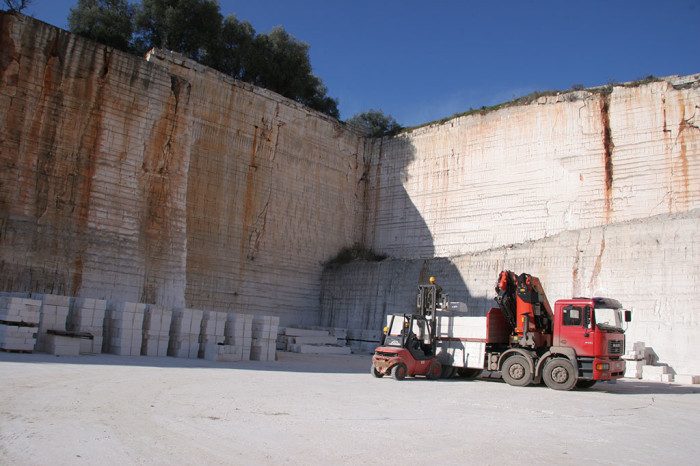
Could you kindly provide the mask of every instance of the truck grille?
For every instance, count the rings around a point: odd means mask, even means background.
[[[608,354],[622,354],[623,352],[623,344],[622,340],[612,340],[614,341],[609,341],[608,350]]]

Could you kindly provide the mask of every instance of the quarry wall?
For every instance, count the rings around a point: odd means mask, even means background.
[[[26,17],[1,14],[0,27],[0,289],[11,291],[32,291],[210,309],[281,315],[283,323],[317,323],[321,266],[343,246],[360,240],[364,139],[346,130],[336,121],[272,93],[247,86],[168,54],[153,54],[148,60],[122,53]]]
[[[379,329],[385,313],[408,312],[415,306],[415,286],[434,274],[453,301],[464,301],[476,312],[484,313],[493,305],[494,287],[499,270],[508,269],[540,276],[551,301],[572,296],[610,296],[618,299],[635,314],[626,336],[629,344],[640,339],[656,350],[661,359],[679,371],[700,373],[700,361],[692,352],[700,332],[700,308],[693,298],[700,273],[698,243],[700,204],[700,75],[637,84],[543,96],[530,103],[481,112],[422,127],[373,144],[368,188],[365,239],[368,246],[393,258],[380,262],[357,262],[341,267],[329,267],[324,275],[322,297],[322,325]]]
[[[145,59],[110,49],[23,16],[0,14],[0,291],[27,291],[281,316],[281,325],[316,324],[378,330],[386,313],[412,309],[415,286],[435,274],[449,296],[482,313],[490,307],[495,279],[502,268],[539,275],[551,300],[578,295],[609,295],[634,311],[627,342],[643,340],[678,372],[700,372],[692,350],[700,335],[700,308],[692,296],[699,287],[700,143],[700,75],[552,95],[486,112],[478,112],[408,131],[392,138],[366,140],[336,121],[270,92],[246,85],[171,53],[155,51]],[[390,257],[383,261],[324,266],[342,247],[360,243]]]

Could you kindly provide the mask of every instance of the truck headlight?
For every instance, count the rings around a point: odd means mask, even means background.
[[[605,371],[609,370],[609,364],[607,363],[597,363],[596,366],[596,370],[601,371]]]

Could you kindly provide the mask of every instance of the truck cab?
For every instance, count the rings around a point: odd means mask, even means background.
[[[625,345],[623,322],[629,320],[629,311],[624,311],[624,317],[622,307],[617,300],[606,298],[575,298],[555,301],[554,312],[553,347],[568,347],[572,349],[577,359],[580,378],[590,380],[612,380],[624,376],[625,364],[621,357],[624,351]]]

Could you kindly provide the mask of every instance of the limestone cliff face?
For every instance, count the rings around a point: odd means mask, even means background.
[[[700,310],[694,295],[700,284],[700,230],[700,76],[673,78],[637,86],[616,86],[611,92],[579,91],[420,128],[390,139],[365,140],[336,121],[265,90],[246,85],[170,53],[155,51],[145,59],[113,50],[20,15],[0,14],[0,291],[33,291],[243,312],[281,315],[281,324],[322,324],[378,329],[386,312],[404,312],[414,304],[414,285],[437,273],[446,292],[482,311],[491,305],[493,282],[501,268],[532,273],[541,277],[551,300],[576,295],[607,295],[619,299],[636,314],[627,341],[644,340],[678,370],[700,371],[690,349],[700,337]],[[322,268],[342,247],[361,242],[394,258],[383,262]]]
[[[634,87],[617,86],[609,93],[583,91],[542,98],[532,104],[509,107],[482,115],[476,114],[421,128],[375,144],[372,160],[367,240],[376,250],[401,258],[451,256],[535,240],[566,231],[649,217],[654,215],[687,212],[700,206],[700,74],[683,78],[670,79]]]
[[[627,334],[627,342],[644,341],[679,372],[700,373],[700,362],[691,350],[700,336],[700,309],[694,296],[700,287],[698,240],[700,233],[700,74],[634,86],[615,86],[611,92],[583,91],[542,98],[533,103],[453,119],[373,143],[365,218],[367,244],[395,259],[377,263],[360,262],[326,270],[322,290],[322,325],[380,329],[385,313],[405,313],[415,305],[415,286],[434,274],[452,299],[465,302],[474,310],[484,312],[493,306],[494,286],[499,270],[508,269],[540,276],[551,301],[572,296],[610,296],[618,299],[635,314]]]
[[[185,199],[190,140],[190,86],[160,68],[29,19],[4,13],[1,18],[0,53],[0,124],[3,136],[0,146],[1,175],[0,206],[2,245],[2,289],[48,291],[64,294],[124,298],[183,306],[183,289],[185,282]]]
[[[339,123],[272,93],[239,84],[209,70],[195,70],[163,58],[149,61],[105,47],[25,17],[2,13],[0,23],[0,289],[25,290],[206,308],[282,314],[283,322],[317,322],[321,265],[343,246],[361,239],[360,229],[364,140],[342,128]]]

